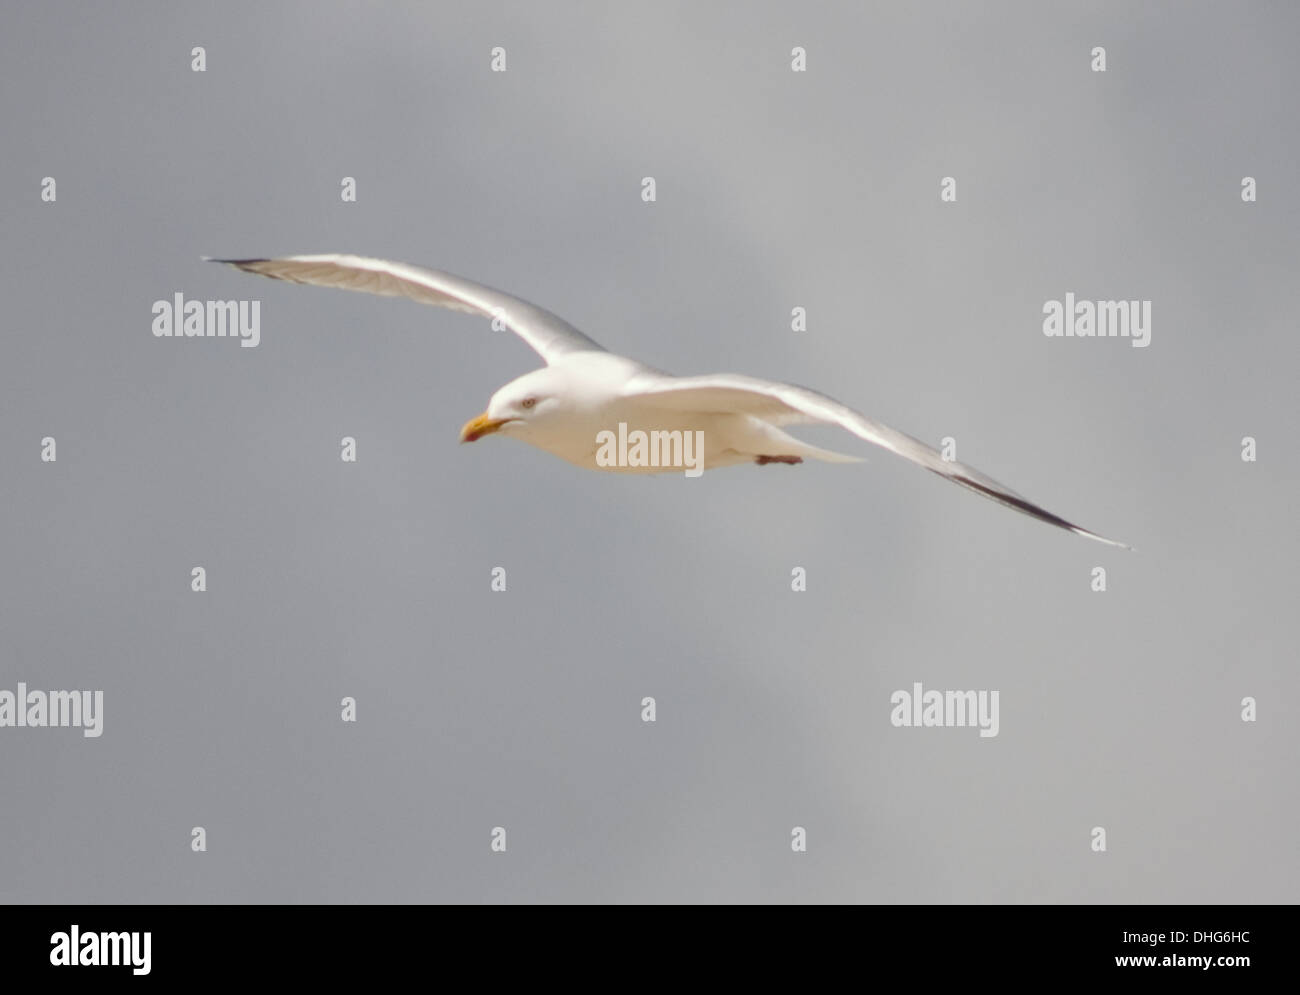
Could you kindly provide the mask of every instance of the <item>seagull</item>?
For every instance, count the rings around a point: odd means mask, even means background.
[[[813,446],[783,431],[784,426],[812,423],[832,424],[997,502],[1059,528],[1118,548],[1132,548],[1076,525],[1048,511],[973,468],[946,458],[926,444],[808,388],[731,373],[678,377],[608,351],[560,317],[529,302],[446,272],[403,263],[352,255],[324,254],[244,259],[203,259],[279,280],[399,297],[490,318],[516,333],[547,365],[510,381],[492,395],[484,412],[466,423],[460,433],[461,442],[473,442],[493,434],[517,438],[580,467],[613,472],[655,473],[675,468],[601,459],[602,441],[621,428],[631,433],[701,433],[703,470],[742,464],[800,464],[806,458],[836,463],[861,461],[857,457]]]

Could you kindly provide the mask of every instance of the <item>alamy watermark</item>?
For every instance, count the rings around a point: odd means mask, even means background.
[[[1152,331],[1150,300],[1077,300],[1072,292],[1067,292],[1063,301],[1049,299],[1043,306],[1043,334],[1048,337],[1129,337],[1133,347],[1143,348],[1149,345]]]
[[[50,964],[56,966],[130,966],[133,974],[139,976],[149,975],[151,968],[151,932],[133,932],[81,931],[79,925],[73,924],[67,932],[59,931],[51,935]]]
[[[0,688],[0,728],[41,728],[45,727],[82,728],[84,738],[97,738],[103,733],[103,690],[57,690],[48,692],[36,689],[28,690],[26,683],[18,682],[16,691]]]
[[[626,422],[620,422],[617,433],[611,430],[602,430],[595,435],[598,448],[595,457],[597,465],[602,467],[655,468],[683,467],[686,477],[698,477],[703,473],[704,450],[704,434],[702,430],[670,431],[652,430],[648,432],[638,429],[629,432]]]
[[[999,690],[925,690],[920,682],[915,682],[910,690],[894,691],[889,700],[893,707],[890,717],[891,724],[896,727],[978,727],[980,738],[997,737],[999,730]]]
[[[236,300],[185,300],[182,292],[176,292],[171,300],[159,300],[154,302],[152,309],[153,316],[152,329],[154,337],[239,337],[241,347],[256,347],[260,341],[260,300]]]

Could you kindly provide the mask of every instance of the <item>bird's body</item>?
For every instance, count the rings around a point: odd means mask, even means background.
[[[804,443],[756,416],[742,413],[681,410],[663,403],[642,388],[667,375],[631,359],[606,352],[584,351],[561,355],[554,364],[506,387],[558,399],[544,419],[506,423],[499,432],[526,442],[579,467],[597,471],[633,474],[683,472],[682,463],[659,459],[645,465],[630,465],[627,460],[600,461],[602,433],[609,432],[615,441],[643,436],[648,440],[667,438],[673,442],[690,432],[701,440],[701,471],[764,460],[790,463],[807,457],[856,462],[858,457],[842,456]]]
[[[485,316],[510,328],[542,357],[547,365],[509,382],[493,395],[485,412],[463,426],[462,442],[497,433],[523,440],[576,466],[599,471],[631,473],[700,472],[738,464],[798,463],[810,458],[830,462],[856,462],[859,458],[809,445],[784,431],[785,426],[802,423],[831,423],[1000,503],[1058,527],[1114,546],[1123,546],[1054,515],[969,466],[945,459],[929,446],[807,388],[728,373],[679,378],[607,351],[558,316],[520,299],[445,272],[371,258],[340,255],[319,255],[223,261],[246,271],[284,280],[397,296]]]

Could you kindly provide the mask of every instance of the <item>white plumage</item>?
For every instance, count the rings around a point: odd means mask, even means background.
[[[859,458],[815,447],[784,432],[782,426],[803,423],[830,423],[1002,504],[1063,529],[1114,546],[1130,548],[1059,518],[970,466],[944,460],[935,449],[808,388],[728,373],[677,377],[611,353],[558,316],[511,295],[441,271],[377,259],[346,255],[304,255],[267,259],[215,259],[249,272],[287,281],[397,296],[500,320],[539,354],[547,365],[509,382],[494,394],[484,414],[466,424],[461,437],[466,442],[497,432],[522,440],[579,466],[614,472],[680,472],[680,466],[604,465],[599,458],[602,432],[703,432],[703,470],[748,462],[800,462],[805,458],[849,463]]]

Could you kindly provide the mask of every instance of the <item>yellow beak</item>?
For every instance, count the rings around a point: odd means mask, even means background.
[[[496,432],[511,419],[491,419],[486,412],[466,422],[461,431],[460,438],[462,443],[475,441],[485,436]]]

